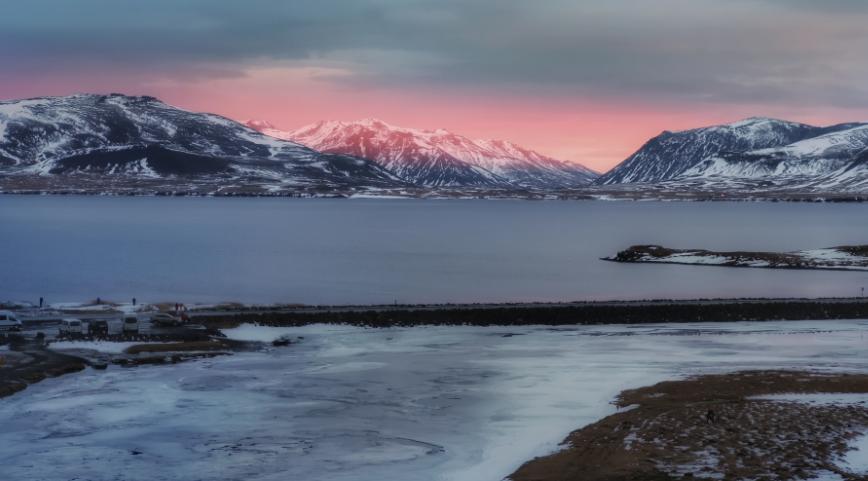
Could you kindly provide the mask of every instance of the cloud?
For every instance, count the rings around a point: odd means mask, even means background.
[[[868,48],[868,2],[839,0],[821,3],[804,0],[612,0],[606,1],[551,0],[532,2],[517,0],[228,0],[162,0],[119,2],[112,0],[30,0],[5,7],[0,22],[0,60],[5,68],[26,74],[62,75],[77,69],[116,69],[140,73],[142,77],[195,79],[197,75],[228,76],[243,75],[245,70],[271,64],[290,64],[302,68],[337,69],[345,74],[322,77],[320,81],[358,87],[480,90],[489,93],[591,98],[603,96],[690,103],[757,103],[868,107],[868,66],[861,57]]]

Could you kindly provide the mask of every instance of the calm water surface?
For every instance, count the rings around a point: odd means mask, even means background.
[[[315,200],[187,198],[133,198],[0,196],[0,300],[80,301],[97,297],[118,300],[213,302],[217,301],[335,303],[539,301],[752,296],[853,296],[868,284],[868,273],[821,271],[783,271],[664,265],[625,265],[598,260],[634,243],[654,243],[687,248],[789,250],[868,243],[868,204],[711,203],[407,200]]]

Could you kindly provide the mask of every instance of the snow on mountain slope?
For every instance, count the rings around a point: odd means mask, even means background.
[[[752,180],[758,183],[795,188],[816,190],[859,191],[868,189],[868,124],[848,124],[849,128],[834,131],[779,147],[761,149],[740,153],[724,153],[709,158],[687,170],[680,176],[683,183],[702,179],[711,183],[732,182],[745,183]]]
[[[380,186],[406,185],[375,164],[362,159],[321,153],[296,143],[274,138],[218,115],[188,112],[168,105],[152,97],[134,97],[117,94],[105,95],[82,94],[63,97],[50,97],[0,102],[0,173],[11,175],[30,175],[97,174],[133,178],[219,176],[224,179],[237,178],[240,184],[246,179],[268,179],[286,184],[323,187],[361,184]]]
[[[678,177],[707,159],[731,153],[741,153],[756,150],[783,146],[839,129],[847,126],[835,126],[823,128],[797,123],[767,118],[754,117],[733,123],[678,132],[665,132],[649,141],[626,160],[598,179],[595,183],[601,185],[629,183],[653,183],[672,179]]]
[[[281,131],[264,122],[251,121],[246,124],[271,136],[295,141],[321,151],[351,155],[369,159],[408,181],[427,186],[466,186],[515,187],[545,189],[577,187],[589,184],[598,174],[580,165],[551,158],[509,142],[494,140],[477,141],[443,130],[421,130],[393,126],[376,119],[366,119],[353,122],[325,121],[309,125],[293,131]]]
[[[811,160],[818,159],[830,159],[849,160],[868,149],[868,124],[847,124],[851,126],[844,130],[839,130],[796,142],[782,147],[761,149],[745,153],[743,157],[763,158],[774,159],[778,158]],[[738,155],[730,154],[725,157],[734,158],[740,158]]]

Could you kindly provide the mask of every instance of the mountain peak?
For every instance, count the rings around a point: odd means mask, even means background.
[[[263,120],[250,119],[241,122],[246,126],[258,131],[271,130],[277,129],[274,125],[267,121]]]
[[[727,124],[725,126],[733,128],[748,126],[752,126],[765,123],[785,125],[805,125],[795,122],[793,122],[775,118],[759,116],[753,116],[738,121]]]
[[[391,125],[379,119],[375,118],[364,118],[357,121],[341,122],[348,125],[353,125],[353,124],[376,128],[392,128]]]

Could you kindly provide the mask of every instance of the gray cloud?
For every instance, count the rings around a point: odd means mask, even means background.
[[[797,103],[801,105],[868,106],[868,63],[861,58],[868,49],[868,2],[841,0],[818,2],[806,0],[620,0],[598,1],[552,0],[533,2],[517,0],[187,0],[118,1],[114,0],[32,0],[5,7],[0,22],[0,59],[5,69],[60,75],[77,67],[139,70],[144,75],[207,72],[218,75],[234,75],[247,66],[274,61],[344,65],[356,75],[333,80],[357,84],[461,88],[560,96],[620,95],[625,97],[669,101]]]

